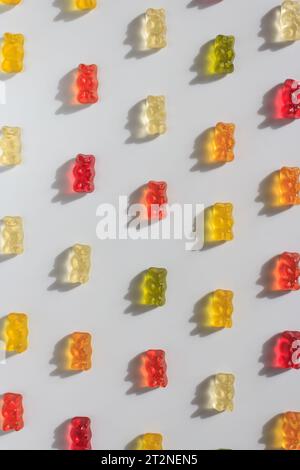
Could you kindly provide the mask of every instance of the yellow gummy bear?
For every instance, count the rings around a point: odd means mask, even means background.
[[[9,255],[15,255],[23,253],[24,250],[23,245],[24,236],[23,229],[23,222],[21,217],[15,216],[5,216],[2,221],[2,253]]]
[[[283,0],[282,2],[280,20],[280,27],[281,39],[284,41],[294,41],[300,39],[300,0]]]
[[[150,49],[158,49],[166,47],[167,44],[166,39],[166,17],[164,9],[148,9],[146,12],[146,47]]]
[[[208,300],[206,309],[205,322],[204,326],[211,328],[232,328],[233,298],[233,292],[229,290],[218,289],[210,294]]]
[[[0,139],[0,165],[4,166],[8,166],[17,165],[21,163],[21,152],[22,148],[21,141],[21,129],[17,127],[2,127],[2,135]]]
[[[214,130],[214,134],[212,154],[212,161],[221,163],[226,162],[231,162],[234,158],[234,152],[235,138],[234,140],[235,125],[231,123],[225,123],[221,122],[216,125]]]
[[[146,130],[149,135],[159,135],[165,133],[167,129],[166,122],[166,113],[165,96],[148,96],[146,100],[145,112]]]
[[[167,271],[165,268],[161,268],[151,267],[145,273],[142,280],[140,287],[140,294],[139,304],[144,305],[148,305],[163,306],[166,301],[165,293],[166,295],[167,284],[166,279],[167,275]]]
[[[135,439],[135,443],[133,451],[134,450],[163,450],[163,437],[161,434],[155,433],[147,433],[142,435]]]
[[[8,5],[16,5],[20,3],[21,3],[22,0],[0,0],[0,4],[1,3]]]
[[[226,411],[233,411],[234,405],[233,406],[234,392],[234,386],[235,378],[233,374],[222,373],[218,373],[213,378],[210,390],[210,406],[214,409],[219,412]]]
[[[18,73],[23,70],[24,48],[24,37],[22,34],[18,34],[4,33],[4,41],[2,45],[2,57],[1,70],[6,73]]]
[[[91,265],[91,247],[88,245],[77,244],[72,247],[70,257],[69,275],[68,282],[73,283],[79,283],[81,284],[89,282],[89,277]]]
[[[205,215],[205,241],[209,243],[228,241],[232,240],[234,238],[233,231],[233,226],[234,222],[233,217],[233,205],[230,203],[216,203],[211,207],[207,208]]]
[[[76,0],[76,2],[75,4],[77,9],[80,10],[87,10],[96,8],[97,4],[97,0]]]
[[[70,360],[69,361],[69,369],[73,370],[82,371],[89,370],[92,366],[92,354],[91,337],[90,333],[75,332],[70,335],[69,342],[69,350],[68,352]]]
[[[27,350],[28,346],[28,320],[26,314],[18,313],[12,313],[7,316],[5,324],[6,351],[10,352],[14,352],[21,353]]]
[[[278,205],[284,206],[287,205],[295,205],[300,204],[300,180],[299,182],[300,174],[300,168],[296,167],[292,168],[286,167],[282,167],[279,172],[279,176],[278,201]]]

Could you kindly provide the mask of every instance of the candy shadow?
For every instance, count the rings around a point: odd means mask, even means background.
[[[263,427],[262,431],[262,435],[258,442],[260,444],[264,444],[265,446],[265,450],[278,450],[278,446],[275,446],[274,439],[274,433],[278,423],[278,421],[281,417],[281,414],[278,414],[267,422]]]
[[[294,121],[293,119],[289,119],[276,117],[277,112],[276,107],[276,103],[278,100],[279,95],[282,88],[282,84],[280,84],[275,86],[270,90],[263,96],[263,102],[261,107],[258,112],[258,114],[263,116],[266,118],[258,125],[258,129],[263,129],[269,127],[273,129],[280,128],[289,124]]]
[[[73,184],[72,186],[73,175],[74,159],[70,159],[57,169],[55,177],[55,181],[52,186],[52,188],[57,190],[57,194],[51,199],[53,203],[59,202],[63,205],[74,201],[80,199],[86,195],[83,193],[77,193],[73,191]]]
[[[200,417],[200,418],[204,419],[220,414],[217,410],[207,408],[208,401],[209,397],[209,390],[211,382],[215,375],[211,375],[203,381],[196,387],[194,399],[192,400],[191,404],[197,406],[197,410],[192,413],[191,418],[196,418]]]
[[[0,14],[6,13],[7,12],[11,10],[17,6],[18,5],[0,5]]]
[[[221,2],[223,0],[192,0],[187,6],[187,8],[191,8],[196,7],[200,9],[204,9],[217,4]]]
[[[53,435],[54,440],[52,445],[52,449],[63,450],[67,450],[68,448],[68,433],[70,425],[70,420],[65,420],[65,421],[55,428],[54,433],[54,437]]]
[[[204,325],[206,308],[212,292],[210,292],[203,297],[195,303],[193,311],[193,315],[189,321],[196,324],[196,327],[191,331],[190,336],[196,336],[198,335],[202,337],[208,336],[221,330],[224,328],[214,328],[208,327]]]
[[[261,356],[259,362],[263,364],[263,368],[259,372],[259,376],[263,376],[270,377],[276,376],[288,371],[288,369],[278,368],[273,366],[274,349],[276,342],[280,336],[280,334],[276,334],[268,340],[263,344]]]
[[[20,255],[14,254],[2,254],[4,253],[0,254],[0,263],[3,262],[7,261],[16,257]],[[1,220],[0,222],[0,227],[1,225]]]
[[[58,88],[58,92],[55,98],[58,101],[62,103],[55,113],[57,115],[63,114],[65,115],[74,113],[80,111],[87,108],[91,106],[91,104],[87,104],[83,105],[75,102],[75,94],[74,90],[76,79],[77,69],[75,68],[69,72],[59,81]]]
[[[141,14],[129,23],[127,29],[126,34],[126,38],[123,44],[131,47],[130,51],[125,55],[126,60],[127,59],[133,58],[137,59],[141,59],[154,54],[161,50],[159,49],[145,49],[145,42],[142,35],[145,23],[145,15]]]
[[[125,309],[124,313],[128,314],[128,313],[134,316],[146,313],[157,308],[157,306],[153,306],[141,305],[139,304],[140,294],[140,287],[145,275],[147,272],[147,270],[144,270],[134,277],[130,283],[128,290],[128,292],[124,298],[126,300],[130,301],[130,305]]]
[[[194,145],[193,151],[190,158],[198,161],[194,165],[190,170],[192,173],[197,171],[204,172],[211,171],[220,167],[224,166],[225,163],[221,162],[217,163],[209,163],[208,160],[208,148],[207,150],[209,140],[212,132],[214,128],[212,127],[202,132],[195,140]]]
[[[66,269],[67,264],[72,247],[69,247],[61,253],[55,258],[54,266],[52,270],[49,275],[49,277],[53,277],[56,279],[54,283],[49,286],[47,290],[51,291],[55,290],[61,292],[65,292],[74,289],[81,285],[78,283],[74,284],[66,282],[65,283]]]
[[[63,21],[67,22],[75,20],[89,13],[89,10],[72,10],[72,0],[54,0],[53,5],[55,7],[59,9],[60,9],[60,11],[56,17],[55,16],[54,21]]]
[[[264,39],[264,43],[258,48],[258,51],[263,51],[268,50],[273,51],[277,51],[286,47],[293,43],[292,41],[279,41],[278,37],[279,35],[279,23],[281,7],[277,5],[264,15],[261,20],[260,29],[258,36]]]
[[[154,140],[160,136],[158,135],[147,135],[146,130],[143,120],[143,116],[145,107],[145,100],[141,100],[132,107],[129,111],[127,117],[127,121],[125,129],[129,131],[130,135],[125,142],[127,144],[139,144],[149,142]]]
[[[66,355],[68,348],[69,336],[66,336],[57,342],[54,349],[52,358],[49,363],[50,365],[54,365],[57,367],[50,374],[50,376],[58,376],[61,378],[66,378],[74,375],[78,375],[81,371],[66,370],[66,361],[67,363]]]
[[[148,387],[141,387],[141,375],[140,370],[141,364],[142,354],[139,354],[129,361],[128,365],[127,374],[125,380],[127,382],[131,382],[132,386],[127,390],[126,395],[130,395],[134,394],[139,396],[152,391],[156,389]]]
[[[292,206],[284,206],[280,207],[272,206],[271,202],[272,200],[272,187],[274,183],[275,178],[278,173],[277,169],[271,173],[260,182],[259,186],[257,199],[256,197],[255,202],[262,203],[263,206],[258,213],[258,215],[264,215],[268,217],[271,217],[278,214],[289,210]]]
[[[207,63],[210,50],[215,40],[210,40],[203,45],[202,45],[196,57],[195,57],[193,65],[192,65],[189,70],[197,75],[188,83],[191,85],[203,84],[217,81],[223,78],[225,78],[226,74],[207,74]]]
[[[272,279],[272,275],[278,256],[275,256],[269,260],[262,266],[259,279],[257,280],[256,284],[263,287],[262,291],[257,294],[256,298],[267,298],[272,299],[280,297],[289,294],[289,291],[272,291],[271,287]]]

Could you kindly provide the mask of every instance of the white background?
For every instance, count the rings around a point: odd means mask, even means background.
[[[64,447],[64,422],[75,415],[91,416],[94,449],[122,449],[141,432],[163,433],[165,449],[264,449],[263,428],[278,412],[300,409],[299,371],[288,371],[277,375],[267,374],[261,361],[263,345],[275,334],[286,329],[299,329],[299,292],[272,298],[261,294],[263,287],[257,284],[263,265],[275,255],[284,251],[300,251],[299,209],[295,208],[273,215],[265,211],[258,192],[266,177],[283,165],[299,166],[299,122],[277,126],[262,114],[263,100],[270,90],[287,78],[299,79],[299,43],[277,48],[269,42],[268,33],[274,10],[280,0],[224,0],[217,3],[197,0],[101,0],[98,9],[80,17],[61,13],[62,0],[24,0],[21,5],[0,14],[1,32],[23,32],[26,38],[25,72],[11,78],[1,77],[6,86],[7,104],[0,106],[1,125],[21,126],[23,130],[24,164],[0,173],[1,215],[22,215],[25,228],[25,254],[0,263],[1,317],[13,311],[28,312],[30,324],[30,348],[26,353],[10,357],[5,365],[0,366],[1,392],[14,391],[24,395],[26,425],[23,431],[0,435],[0,449],[44,449]],[[119,195],[129,195],[150,179],[159,179],[168,181],[170,202],[211,204],[218,201],[232,201],[235,209],[235,240],[221,246],[199,252],[186,252],[181,241],[99,241],[96,237],[96,207],[103,202],[117,203]],[[132,278],[150,266],[163,266],[169,270],[166,306],[140,315],[127,313],[130,302],[125,299]],[[149,94],[163,94],[167,96],[169,129],[166,135],[149,142],[138,143],[130,138],[129,110]],[[207,82],[198,79],[194,67],[201,47],[219,33],[236,35],[236,73],[219,80]],[[221,120],[237,124],[236,160],[210,172],[197,163],[199,135]],[[150,348],[163,348],[167,354],[169,387],[142,394],[128,393],[132,385],[126,378],[128,365],[135,356]],[[206,336],[199,332],[193,320],[193,310],[202,297],[216,288],[232,289],[235,294],[234,327]],[[87,285],[66,291],[54,282],[53,267],[57,256],[76,242],[92,244],[93,266],[91,280]],[[236,375],[235,411],[205,418],[198,415],[199,384],[216,372],[230,372]],[[136,20],[148,7],[166,7],[168,27],[168,48],[142,58],[132,50]],[[90,372],[69,376],[59,373],[53,356],[63,338],[75,330],[91,332],[93,336],[93,368]],[[71,72],[81,62],[99,64],[102,102],[86,109],[74,110],[65,103]],[[95,153],[97,160],[96,192],[70,201],[63,193],[63,181],[68,161],[80,153]]]

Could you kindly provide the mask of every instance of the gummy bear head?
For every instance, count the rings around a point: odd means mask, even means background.
[[[21,129],[17,127],[9,127],[5,126],[7,127],[3,127],[2,132],[4,137],[9,139],[10,138],[14,138],[18,137],[19,138],[21,134]]]
[[[85,245],[82,245],[78,244],[73,247],[76,256],[82,257],[86,258],[89,257],[90,253],[91,250],[89,246]]]
[[[79,72],[80,72],[85,75],[95,75],[93,74],[97,73],[97,65],[93,64],[92,65],[80,64],[78,68]]]
[[[95,161],[95,157],[92,155],[77,154],[79,155],[76,158],[76,162],[81,165],[90,165],[94,163]]]
[[[4,40],[7,44],[14,45],[23,45],[24,43],[24,36],[21,34],[4,33]]]

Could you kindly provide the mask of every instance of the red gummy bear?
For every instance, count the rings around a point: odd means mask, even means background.
[[[73,171],[74,178],[73,189],[75,192],[86,193],[94,192],[95,163],[95,157],[92,155],[86,155],[81,154],[77,155]]]
[[[143,375],[143,383],[145,387],[155,388],[160,387],[166,387],[168,383],[167,372],[167,365],[165,359],[165,352],[162,350],[149,350],[144,353],[142,358],[143,364],[143,369],[142,367]]]
[[[293,119],[300,118],[300,82],[292,79],[287,79],[284,83],[282,89],[282,117],[288,119]]]
[[[80,64],[78,68],[77,85],[78,89],[77,100],[80,104],[93,104],[97,102],[99,98],[98,95],[98,79],[97,77],[98,69],[96,64],[90,65]]]
[[[292,369],[300,369],[300,331],[285,331],[277,338],[273,353],[274,354],[273,361],[273,367],[277,368]]]
[[[147,209],[148,215],[148,219],[155,220],[160,220],[166,217],[167,213],[166,208],[166,204],[168,203],[167,192],[166,194],[167,188],[167,183],[162,181],[157,182],[155,181],[149,181],[147,187],[145,200],[146,200]]]
[[[3,431],[9,431],[13,430],[17,431],[21,430],[24,426],[23,415],[22,395],[13,393],[5,393],[3,396],[3,405],[2,409],[3,423],[2,427]]]
[[[92,434],[90,426],[91,422],[90,418],[86,417],[74,417],[71,421],[70,437],[71,439],[71,450],[91,450],[91,442]]]
[[[278,256],[273,274],[273,283],[272,290],[277,291],[294,291],[300,289],[299,279],[300,273],[299,264],[300,258],[300,254],[296,253],[285,252]]]

